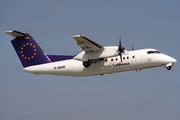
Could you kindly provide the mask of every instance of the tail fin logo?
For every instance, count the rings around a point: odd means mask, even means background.
[[[28,40],[29,38],[30,37],[26,37],[24,38],[28,41],[27,42],[26,42],[23,44],[22,44],[20,52],[22,58],[26,59],[24,60],[29,60],[34,58],[36,54],[37,50],[35,45],[32,44],[34,43],[29,43]],[[27,51],[26,49],[32,50],[34,50],[30,52],[30,50],[29,53],[26,53]],[[31,49],[29,49],[29,48],[30,48]],[[29,54],[30,53],[32,54]],[[25,52],[25,51],[26,51],[26,52]]]

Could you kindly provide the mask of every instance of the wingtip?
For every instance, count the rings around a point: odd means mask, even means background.
[[[84,35],[74,35],[73,38],[82,37],[84,37]]]

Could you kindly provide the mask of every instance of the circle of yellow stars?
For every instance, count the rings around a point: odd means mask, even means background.
[[[21,55],[24,59],[29,59],[27,60],[33,59],[36,54],[37,49],[36,49],[35,45],[34,45],[31,43],[27,42],[28,43],[24,43],[22,46],[20,51]],[[23,51],[26,46],[29,46],[33,48],[33,55],[27,56],[24,55],[24,51]],[[25,39],[29,39],[29,37],[25,37]]]

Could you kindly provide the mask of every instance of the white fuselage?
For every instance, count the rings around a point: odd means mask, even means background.
[[[176,62],[177,61],[173,58],[169,56],[162,53],[157,53],[149,54],[146,52],[151,51],[158,51],[154,49],[144,49],[140,50],[130,51],[125,51],[122,57],[122,63],[119,56],[120,55],[113,56],[115,57],[104,58],[104,59],[92,64],[89,68],[85,68],[82,63],[84,62],[78,60],[72,59],[62,61],[54,62],[43,64],[31,66],[22,69],[25,71],[30,73],[39,74],[57,75],[66,76],[74,76],[78,77],[89,76],[100,75],[118,72],[128,71],[135,70],[139,70],[149,68],[164,66],[171,63],[172,64]]]

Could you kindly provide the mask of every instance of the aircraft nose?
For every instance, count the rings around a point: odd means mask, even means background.
[[[172,57],[169,57],[169,62],[174,63],[176,63],[178,61]]]
[[[177,62],[177,60],[173,58],[172,62],[173,60],[173,63],[175,63]]]

